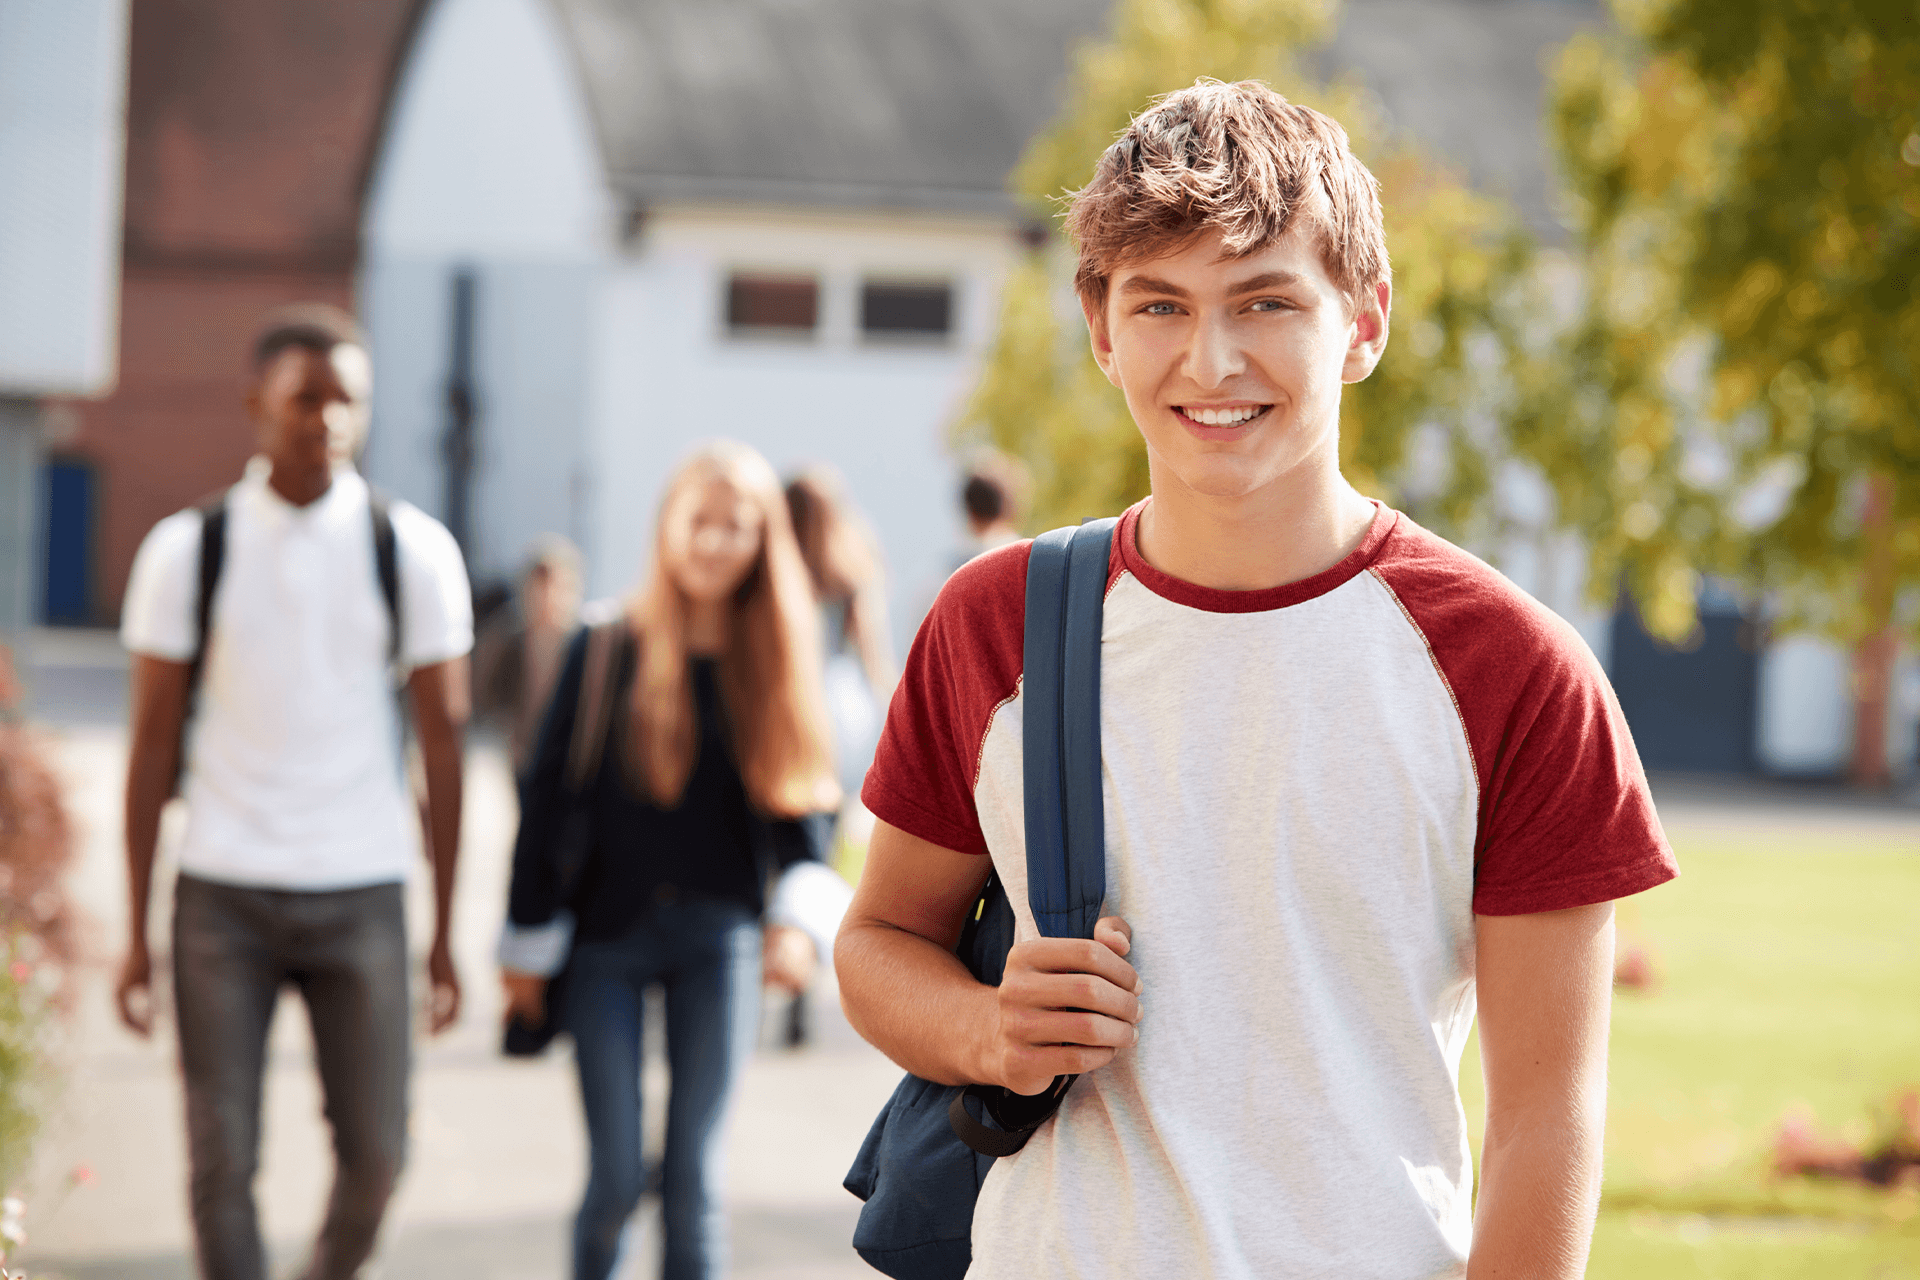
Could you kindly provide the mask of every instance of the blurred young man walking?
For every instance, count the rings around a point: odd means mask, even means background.
[[[471,597],[460,552],[445,528],[415,508],[376,495],[351,465],[369,417],[370,363],[352,320],[331,308],[304,307],[277,314],[256,340],[250,407],[261,451],[222,499],[163,519],[147,536],[135,561],[123,612],[123,641],[133,656],[126,810],[130,939],[116,994],[122,1020],[143,1037],[153,1026],[146,916],[161,810],[179,784],[188,806],[172,928],[173,986],[189,1130],[192,1216],[205,1280],[265,1280],[266,1262],[253,1199],[266,1042],[280,987],[292,984],[306,1001],[337,1163],[334,1189],[304,1280],[347,1280],[368,1259],[404,1157],[411,1025],[402,891],[416,810],[406,781],[394,672],[404,669],[425,778],[436,919],[429,959],[434,1032],[453,1024],[461,997],[449,950],[450,907],[460,836],[462,730],[467,712],[465,657],[472,643]]]

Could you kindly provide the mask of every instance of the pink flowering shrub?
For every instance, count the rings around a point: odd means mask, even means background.
[[[42,1053],[44,1024],[66,1002],[76,944],[75,916],[62,882],[72,852],[73,834],[57,780],[31,734],[12,714],[16,691],[6,650],[0,645],[0,1190],[9,1189],[25,1170],[40,1116],[46,1077]]]

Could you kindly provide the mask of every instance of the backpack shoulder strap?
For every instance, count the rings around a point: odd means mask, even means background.
[[[1023,758],[1029,904],[1038,927],[1045,936],[1090,938],[1105,894],[1105,857],[1099,721],[1101,623],[1114,520],[1107,519],[1045,533],[1034,541],[1027,572],[1023,667]]]
[[[569,794],[577,796],[584,792],[598,773],[613,712],[614,668],[622,636],[627,629],[624,616],[587,627],[582,677],[565,772],[565,788]]]
[[[1105,854],[1099,714],[1101,628],[1114,519],[1104,519],[1050,532],[1034,540],[1028,563],[1022,680],[1023,775],[1029,908],[1044,936],[1091,938],[1105,895]],[[964,1145],[981,1154],[1000,1158],[1020,1150],[1033,1132],[1055,1112],[1076,1077],[1065,1074],[1040,1094],[1028,1097],[977,1084],[955,1091],[948,1105],[948,1124]],[[975,1096],[999,1128],[974,1117],[964,1103]]]
[[[391,513],[391,499],[381,490],[369,484],[368,489],[370,519],[377,577],[390,622],[390,658],[397,662],[402,651],[402,623],[397,544]]]
[[[197,575],[195,614],[195,647],[191,661],[190,686],[196,685],[205,661],[211,621],[213,599],[224,564],[227,520],[227,495],[224,491],[198,505],[201,521],[201,535]]]

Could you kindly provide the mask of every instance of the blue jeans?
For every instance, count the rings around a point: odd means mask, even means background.
[[[761,931],[755,915],[742,905],[689,897],[650,908],[633,930],[619,940],[581,941],[576,947],[563,1018],[573,1039],[589,1142],[589,1179],[574,1231],[574,1280],[608,1280],[615,1272],[630,1233],[627,1226],[645,1187],[641,1133],[642,995],[649,984],[664,987],[667,1049],[671,1079],[662,1174],[665,1280],[707,1280],[725,1273],[726,1225],[721,1200],[725,1120],[736,1080],[757,1039],[760,1005]]]

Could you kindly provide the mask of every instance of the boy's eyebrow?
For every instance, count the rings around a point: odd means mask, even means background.
[[[1296,286],[1302,282],[1303,276],[1291,271],[1270,271],[1253,276],[1229,286],[1226,292],[1228,297],[1236,297],[1251,293]],[[1191,295],[1184,288],[1160,278],[1144,276],[1130,276],[1120,284],[1118,292],[1123,295],[1161,295],[1185,299]]]
[[[1142,276],[1132,276],[1123,281],[1118,292],[1124,295],[1139,294],[1154,294],[1185,298],[1189,296],[1186,290],[1170,282],[1158,278]]]
[[[1272,289],[1287,288],[1300,284],[1303,278],[1297,273],[1289,271],[1271,271],[1254,276],[1230,286],[1227,292],[1229,297]]]

